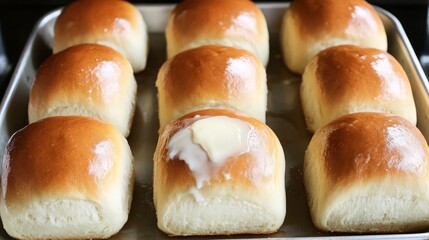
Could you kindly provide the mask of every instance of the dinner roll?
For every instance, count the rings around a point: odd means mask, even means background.
[[[381,20],[376,10],[364,0],[294,0],[286,11],[283,18],[281,29],[281,43],[284,62],[291,71],[302,74],[306,65],[311,58],[319,52],[329,47],[344,44],[349,44],[375,48],[386,51],[387,49],[387,39],[385,29]]]
[[[185,114],[199,109],[216,108],[229,108],[238,110],[265,122],[265,115],[267,107],[267,81],[265,68],[255,55],[245,50],[225,46],[207,45],[185,51],[168,60],[160,69],[156,83],[158,90],[159,117],[161,129],[171,121]]]
[[[137,8],[127,1],[115,0],[82,0],[75,1],[63,9],[63,10],[56,20],[54,28],[53,52],[56,53],[72,46],[83,43],[96,43],[111,47],[124,55],[130,62],[135,72],[145,69],[148,50],[148,37],[146,25],[142,15]]]
[[[108,47],[95,44],[82,44],[67,49],[51,56],[43,62],[37,71],[30,93],[28,109],[29,123],[34,122],[49,116],[66,115],[77,115],[93,117],[109,122],[118,128],[124,136],[128,136],[134,114],[137,86],[131,66],[127,60],[119,53]]]
[[[416,121],[416,109],[410,84],[407,76],[401,65],[389,53],[376,49],[347,45],[328,48],[321,52],[313,58],[307,66],[303,75],[301,87],[301,96],[302,106],[308,129],[314,132],[339,116],[355,112],[385,112],[398,115],[408,120],[415,125]]]
[[[305,155],[304,166],[304,181],[307,192],[312,220],[317,228],[326,231],[351,232],[399,232],[425,229],[429,228],[429,164],[428,160],[429,150],[426,141],[418,129],[406,120],[398,116],[381,113],[355,113],[338,118],[316,132],[311,140]]]
[[[132,155],[127,141],[116,128],[111,125],[92,118],[75,116],[60,116],[47,118],[31,124],[16,132],[10,139],[6,147],[2,165],[0,212],[3,226],[8,234],[14,238],[27,239],[74,239],[107,238],[118,232],[123,226],[127,220],[132,197],[133,179],[133,172]]]
[[[166,233],[173,236],[180,235],[207,235],[253,233],[271,233],[277,231],[284,221],[286,210],[285,187],[285,159],[281,144],[270,128],[256,119],[236,111],[220,109],[209,109],[191,113],[168,124],[160,135],[154,157],[154,202],[156,210],[159,228]]]
[[[260,9],[251,0],[207,0],[203,1],[199,0],[184,0],[178,4],[170,16],[165,31],[167,47],[167,57],[169,58],[185,50],[204,45],[225,45],[245,49],[255,54],[261,61],[266,66],[268,62],[269,52],[269,38],[266,20]]]

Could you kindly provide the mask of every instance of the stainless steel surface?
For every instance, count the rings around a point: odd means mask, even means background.
[[[9,75],[10,72],[12,67],[7,57],[3,42],[3,36],[1,27],[1,23],[0,25],[0,94],[2,94],[2,92],[1,90],[5,88],[6,86]]]
[[[285,67],[281,58],[278,33],[283,12],[288,4],[260,4],[266,16],[270,31],[270,61],[267,67],[268,85],[269,89],[267,123],[278,136],[284,148],[287,161],[286,179],[287,205],[287,217],[279,232],[269,235],[245,235],[231,236],[231,238],[286,238],[303,237],[364,238],[368,237],[381,239],[392,238],[429,238],[429,233],[394,234],[384,235],[338,235],[318,232],[313,226],[307,206],[302,179],[302,162],[304,153],[311,136],[306,130],[299,99],[300,76],[291,74]],[[134,155],[136,178],[133,201],[129,219],[123,229],[111,239],[158,239],[169,238],[156,227],[156,217],[152,201],[152,156],[157,142],[158,118],[155,82],[158,69],[165,60],[165,41],[163,33],[168,15],[172,9],[172,5],[147,6],[139,5],[147,23],[150,34],[150,50],[147,69],[136,75],[138,86],[138,94],[137,107],[131,134],[128,139]],[[7,141],[14,132],[27,124],[27,108],[29,91],[37,68],[45,58],[50,55],[53,35],[53,25],[60,9],[48,14],[37,23],[28,41],[8,88],[0,109],[0,153],[2,154]],[[381,9],[378,9],[388,32],[389,52],[394,55],[403,66],[410,79],[418,111],[418,126],[429,140],[429,100],[427,80],[400,23],[393,16]],[[0,239],[10,239],[5,232],[0,230]]]
[[[429,74],[429,5],[427,8],[426,25],[425,42],[422,54],[421,53],[420,60],[421,64],[426,75],[427,77]]]
[[[4,74],[6,74],[7,69],[9,68],[9,64],[4,47],[3,42],[3,38],[1,28],[1,24],[0,27],[0,80]]]

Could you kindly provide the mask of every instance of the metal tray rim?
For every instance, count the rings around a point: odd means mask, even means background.
[[[396,29],[399,33],[399,35],[401,39],[407,47],[408,54],[409,54],[413,64],[414,69],[416,70],[420,80],[424,87],[427,94],[429,95],[429,85],[427,77],[423,70],[423,69],[418,59],[406,33],[402,25],[396,16],[381,7],[375,6],[378,11],[386,16],[390,19],[392,20]]]
[[[60,14],[62,7],[48,12],[40,18],[33,28],[26,43],[12,76],[5,93],[0,104],[0,119],[1,123],[5,119],[6,111],[11,103],[14,94],[17,88],[25,67],[26,67],[24,63],[31,55],[31,49],[33,48],[38,31],[39,28],[52,18],[57,16]],[[427,95],[429,95],[429,84],[426,76],[422,68],[407,36],[399,20],[390,12],[382,8],[376,6],[377,11],[388,17],[394,24],[394,26],[399,33],[401,39],[407,47],[407,52],[423,86]],[[326,239],[360,239],[364,238],[381,239],[401,239],[405,238],[420,239],[425,239],[429,237],[429,232],[422,232],[420,233],[381,234],[349,235],[319,236],[313,237],[271,237],[271,239],[307,239],[311,238]],[[263,7],[285,7],[289,5],[289,3],[259,3],[258,6]],[[153,7],[170,6],[174,4],[136,4],[136,6]],[[262,239],[266,238],[261,236],[253,239]]]
[[[13,94],[15,91],[19,82],[20,76],[24,70],[25,66],[24,61],[30,57],[30,51],[34,44],[36,37],[38,33],[39,26],[43,26],[50,18],[60,15],[61,8],[50,11],[42,16],[36,23],[24,47],[21,55],[16,65],[16,67],[10,79],[10,81],[0,104],[0,121],[2,121],[5,117],[6,112],[7,108],[10,104]]]

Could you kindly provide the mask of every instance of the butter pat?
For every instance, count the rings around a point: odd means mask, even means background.
[[[192,131],[188,128],[184,128],[186,129],[182,129],[172,136],[168,144],[168,156],[167,161],[176,157],[182,160],[187,164],[193,175],[198,189],[202,187],[203,183],[211,178],[212,168],[208,159],[206,152],[199,145],[192,142]]]
[[[214,176],[225,161],[230,157],[236,156],[249,151],[250,136],[252,131],[250,125],[243,121],[225,116],[216,116],[214,117],[202,117],[191,125],[184,129],[180,130],[171,137],[168,144],[167,161],[176,157],[182,160],[187,164],[193,175],[196,183],[196,189],[200,189],[206,181],[208,181]],[[192,193],[197,202],[203,199],[193,191]],[[226,181],[231,178],[231,174],[226,173],[224,174]]]
[[[213,117],[205,118],[195,122],[190,127],[192,134],[192,140],[195,144],[199,144],[206,152],[210,161],[217,164],[222,164],[228,157],[240,154],[248,151],[248,140],[250,133],[250,126],[243,121],[225,116],[217,116]]]

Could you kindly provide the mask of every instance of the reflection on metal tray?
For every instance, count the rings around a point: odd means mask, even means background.
[[[287,168],[286,172],[287,214],[284,224],[277,233],[269,235],[244,235],[230,236],[230,238],[285,238],[304,237],[365,238],[369,235],[334,235],[317,231],[312,224],[307,206],[302,178],[302,164],[304,153],[311,136],[306,130],[299,99],[300,77],[292,74],[285,68],[281,58],[279,42],[279,31],[282,15],[288,4],[284,3],[259,4],[266,17],[270,32],[270,61],[267,67],[268,85],[269,89],[267,123],[279,137],[285,151]],[[155,82],[158,70],[165,59],[165,40],[163,32],[169,14],[173,7],[172,5],[138,5],[146,20],[150,34],[150,50],[147,69],[136,75],[138,86],[137,108],[131,133],[128,139],[135,158],[136,179],[132,206],[128,221],[122,230],[111,239],[160,239],[169,237],[157,229],[155,212],[152,201],[152,157],[157,142],[158,118]],[[37,68],[52,52],[53,25],[61,10],[57,10],[46,15],[39,21],[29,39],[8,88],[0,109],[0,153],[2,154],[7,141],[14,132],[27,124],[27,108],[29,91]],[[418,125],[425,137],[429,140],[429,100],[427,80],[400,23],[390,14],[382,9],[378,9],[388,33],[389,51],[403,66],[410,79],[418,110]],[[429,238],[429,233],[412,233],[408,234],[370,235],[371,238]],[[0,230],[0,239],[10,239],[4,231]]]

